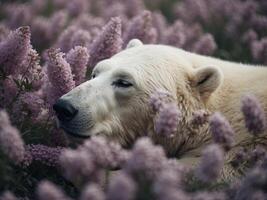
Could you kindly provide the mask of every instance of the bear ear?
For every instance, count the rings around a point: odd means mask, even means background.
[[[141,46],[143,45],[142,41],[141,41],[138,39],[133,39],[129,41],[126,47],[126,49],[134,47]]]
[[[222,83],[223,81],[223,74],[221,70],[219,68],[215,67],[202,67],[197,69],[196,69],[193,76],[193,87],[195,87],[199,92],[202,97],[205,98],[209,97]]]

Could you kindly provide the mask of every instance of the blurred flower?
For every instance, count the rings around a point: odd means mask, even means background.
[[[99,185],[92,183],[88,185],[83,189],[80,199],[81,200],[105,200],[106,198],[105,199],[105,194],[102,190]]]
[[[267,58],[266,60],[267,50],[267,37],[263,37],[263,38],[260,39],[262,40],[252,42],[252,47],[251,45],[252,50],[250,51],[252,51],[252,55],[255,60],[264,64],[267,64]]]
[[[0,111],[0,147],[4,153],[8,156],[10,160],[17,164],[21,162],[23,160],[25,152],[24,143],[22,139],[18,130],[12,126],[11,126],[8,115],[4,110]]]
[[[206,34],[204,35],[194,44],[193,49],[194,52],[204,55],[212,55],[215,51],[217,48],[216,42],[215,41],[212,35],[210,34]]]
[[[80,46],[88,48],[90,46],[91,40],[92,39],[90,34],[89,32],[82,29],[79,29],[75,31],[72,36],[70,42],[70,46],[71,48],[75,48],[76,46]]]
[[[50,24],[49,29],[49,33],[51,34],[51,38],[52,38],[58,35],[63,29],[67,22],[67,17],[68,17],[66,12],[62,11],[57,11],[59,12],[55,12],[55,14],[53,14],[49,20]]]
[[[168,104],[163,105],[159,112],[159,113],[155,121],[155,132],[160,135],[163,136],[167,137],[171,137],[175,135],[177,131],[178,125],[181,118],[181,113],[178,108],[176,104],[172,103],[168,103]]]
[[[194,195],[192,199],[193,200],[226,200],[226,195],[222,192],[207,192],[203,191],[205,192],[198,192],[195,194]]]
[[[60,35],[57,40],[56,45],[61,51],[66,53],[67,52],[72,48],[71,45],[72,44],[71,41],[73,36],[77,31],[78,27],[74,26],[68,26]]]
[[[150,97],[149,103],[152,108],[154,112],[159,112],[161,108],[162,108],[165,103],[169,103],[169,102],[173,101],[173,97],[171,95],[168,91],[159,89],[160,90],[156,90]]]
[[[73,1],[69,1],[67,4],[67,9],[68,11],[71,16],[76,16],[82,13],[87,12],[88,12],[90,3],[89,5],[89,3],[88,0],[77,0]]]
[[[2,81],[3,87],[2,94],[0,94],[3,101],[1,107],[2,108],[7,108],[5,107],[10,106],[15,99],[18,93],[18,87],[14,80],[12,76],[8,76],[7,78]]]
[[[212,134],[212,137],[214,142],[220,144],[227,152],[234,144],[234,132],[228,121],[224,118],[224,116],[217,112],[210,117],[210,130]]]
[[[107,200],[134,200],[135,198],[137,188],[136,184],[132,178],[126,173],[122,172],[119,172],[119,173],[111,177],[110,182],[108,186],[107,193]]]
[[[190,122],[193,127],[196,128],[200,127],[207,123],[208,123],[209,120],[208,119],[210,115],[211,114],[207,111],[205,110],[198,110],[194,112]]]
[[[124,44],[125,47],[131,39],[140,39],[143,43],[147,44],[151,43],[155,43],[157,39],[157,33],[155,28],[153,28],[152,23],[152,19],[151,12],[147,11],[143,11],[143,13],[133,18],[128,26],[126,30],[123,38]]]
[[[122,47],[121,30],[121,19],[117,17],[113,18],[106,24],[102,30],[102,31],[93,42],[91,46],[89,51],[90,53],[89,67],[93,67],[97,64],[96,63],[104,59],[110,58],[113,55],[120,51]]]
[[[205,148],[202,154],[202,157],[199,165],[196,169],[195,174],[201,181],[206,182],[210,182],[216,180],[219,176],[223,166],[224,162],[224,154],[222,150],[218,145],[214,144],[212,144]]]
[[[97,168],[91,154],[90,154],[84,150],[66,150],[64,151],[63,151],[60,157],[60,166],[62,167],[64,176],[69,180],[79,185],[84,184],[89,182],[93,182],[100,183],[103,178],[103,170],[100,166]]]
[[[161,146],[157,146],[153,145],[151,140],[148,138],[141,138],[136,141],[132,151],[127,162],[126,163],[124,168],[128,173],[133,175],[137,177],[142,176],[142,178],[145,178],[149,180],[153,180],[161,169],[164,167],[164,163],[166,162],[166,157],[163,149]]]
[[[58,188],[56,185],[49,181],[41,181],[38,185],[36,194],[38,199],[39,200],[48,200],[46,199],[53,200],[71,200],[65,194],[62,189]]]
[[[74,47],[76,48],[70,50],[67,54],[66,57],[66,61],[69,63],[72,70],[73,77],[76,86],[84,82],[86,74],[88,59],[89,61],[89,56],[87,48],[79,46]]]
[[[6,191],[0,196],[0,200],[17,200],[17,199],[14,194],[9,191]]]
[[[167,31],[165,31],[165,39],[164,43],[177,47],[178,47],[182,48],[185,43],[187,38],[185,34],[185,26],[182,21],[178,20],[174,23],[174,24],[167,29]]]
[[[5,7],[5,11],[8,17],[7,18],[7,24],[11,29],[15,29],[21,26],[24,26],[29,25],[33,17],[33,13],[30,6],[26,4],[9,4],[9,5]]]
[[[257,98],[253,95],[247,95],[242,98],[242,105],[241,109],[244,115],[246,128],[247,128],[249,132],[255,136],[259,135],[259,134],[263,133],[266,127],[266,119],[265,114]]]
[[[0,24],[0,42],[4,41],[7,37],[10,32],[10,31],[4,24]]]

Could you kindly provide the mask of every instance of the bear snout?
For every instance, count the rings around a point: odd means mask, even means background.
[[[59,120],[63,122],[68,122],[72,120],[78,113],[78,111],[69,101],[61,99],[59,99],[53,106],[53,108]]]

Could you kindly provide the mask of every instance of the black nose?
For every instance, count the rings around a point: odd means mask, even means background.
[[[78,110],[74,108],[72,104],[66,100],[59,99],[53,106],[54,111],[55,111],[57,116],[59,120],[64,121],[69,121],[73,119],[78,112]]]

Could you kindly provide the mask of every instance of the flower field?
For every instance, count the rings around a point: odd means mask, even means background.
[[[19,1],[1,0],[0,6],[0,200],[32,199],[45,200],[67,200],[71,199],[88,200],[212,200],[267,200],[267,158],[264,132],[267,128],[265,113],[258,99],[252,95],[247,95],[240,99],[241,103],[240,111],[244,117],[244,125],[248,131],[251,139],[247,144],[248,148],[239,148],[231,159],[224,155],[235,146],[234,131],[226,117],[219,112],[211,113],[205,110],[197,110],[190,119],[193,130],[209,124],[212,141],[201,153],[200,163],[190,167],[180,162],[178,157],[168,155],[162,146],[156,144],[148,137],[139,137],[131,148],[124,148],[114,141],[100,136],[95,136],[85,140],[79,146],[68,139],[62,130],[56,127],[56,117],[53,107],[57,99],[90,78],[94,66],[100,61],[106,59],[123,50],[131,39],[138,38],[145,44],[165,44],[203,55],[211,56],[231,61],[259,65],[267,65],[267,0],[261,0],[71,0],[31,0]],[[182,114],[170,98],[168,92],[159,90],[152,94],[148,103],[154,113],[158,113],[155,123],[155,131],[161,138],[171,138],[177,131],[177,126]],[[223,168],[226,164],[232,172],[232,177],[224,177]]]

